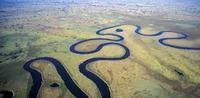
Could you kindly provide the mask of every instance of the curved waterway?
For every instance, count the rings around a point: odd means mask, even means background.
[[[109,86],[108,87],[107,83],[95,74],[90,71],[86,68],[90,63],[103,60],[122,60],[127,58],[130,56],[130,52],[128,48],[124,45],[118,42],[123,41],[124,38],[121,36],[116,34],[110,33],[101,33],[105,30],[121,26],[123,25],[116,25],[114,26],[108,27],[101,29],[96,32],[97,35],[106,36],[112,36],[115,38],[93,38],[84,40],[77,42],[70,46],[70,51],[77,54],[83,54],[81,55],[95,53],[99,51],[104,47],[110,45],[116,45],[122,47],[125,51],[125,52],[122,56],[118,57],[109,58],[103,57],[97,57],[88,59],[85,61],[81,63],[80,62],[79,69],[80,73],[81,73],[89,79],[95,83],[99,90],[102,97],[103,98],[111,98]],[[31,68],[31,64],[36,61],[38,60],[42,60],[51,62],[55,67],[58,73],[61,77],[64,82],[66,87],[69,89],[72,94],[78,98],[88,98],[88,96],[85,92],[81,90],[71,77],[69,73],[67,72],[63,66],[57,59],[50,57],[41,57],[39,58],[33,59],[29,61],[24,64],[24,69],[30,73],[32,77],[33,81],[33,84],[29,93],[29,98],[36,98],[37,96],[42,83],[42,77],[40,73],[41,72],[39,72],[33,68]],[[155,34],[145,34],[141,32],[141,27],[137,25],[132,25],[136,27],[135,33],[136,33],[143,36],[159,36],[163,34],[164,33],[170,32],[175,33],[181,35],[177,37],[162,38],[158,41],[163,45],[179,49],[196,50],[200,50],[200,48],[186,47],[173,45],[165,42],[166,41],[164,40],[185,39],[189,36],[187,34],[183,33],[179,33],[171,31],[161,31]],[[93,50],[85,52],[76,50],[76,46],[78,46],[80,44],[85,43],[89,41],[96,41],[94,40],[101,41],[110,41],[105,43],[100,44]],[[122,30],[124,29],[119,28],[118,27],[115,31],[119,33],[124,31]]]
[[[97,31],[96,34],[104,36],[107,35],[116,37],[116,39],[102,38],[96,38],[84,40],[71,45],[70,50],[72,52],[78,54],[89,54],[97,52],[101,50],[104,46],[113,45],[117,45],[123,48],[125,51],[124,55],[123,55],[120,57],[111,58],[99,57],[95,58],[91,58],[83,62],[79,65],[79,69],[81,73],[94,82],[97,86],[103,98],[109,98],[111,97],[109,88],[105,81],[104,81],[99,77],[93,73],[88,70],[87,69],[86,67],[91,63],[96,61],[105,60],[121,60],[127,58],[130,54],[129,49],[125,46],[119,43],[115,43],[114,41],[122,41],[124,38],[122,36],[115,34],[104,34],[100,32],[102,31],[113,28],[119,26],[117,25],[115,26],[114,26],[102,29]],[[55,58],[49,57],[41,57],[39,58],[33,59],[25,63],[24,68],[27,71],[31,74],[33,80],[33,84],[29,93],[29,98],[36,98],[37,96],[42,83],[42,77],[40,73],[41,72],[39,72],[33,68],[31,66],[32,63],[38,60],[42,60],[51,62],[55,67],[62,79],[65,83],[66,87],[69,89],[72,94],[78,98],[88,98],[88,94],[87,96],[86,93],[79,88],[70,76],[68,72],[64,69],[63,65],[57,60]],[[92,41],[93,40],[104,40],[111,41],[113,42],[104,43],[100,44],[96,49],[88,52],[81,52],[76,50],[75,47],[80,44],[88,41]],[[118,32],[122,32],[121,28],[119,31],[119,29],[115,31]]]
[[[194,47],[190,47],[182,46],[175,45],[165,42],[167,40],[175,40],[186,39],[190,36],[183,32],[168,31],[161,31],[157,33],[151,34],[145,34],[141,32],[141,28],[142,30],[141,26],[135,25],[137,28],[136,27],[135,33],[136,33],[143,36],[159,36],[165,33],[170,33],[168,32],[173,33],[180,35],[177,37],[168,37],[159,39],[159,43],[165,46],[166,46],[178,49],[193,50],[200,50],[200,46],[199,48]]]
[[[72,79],[69,74],[65,69],[64,67],[58,60],[51,57],[42,57],[34,59],[33,59],[25,63],[24,68],[27,71],[31,74],[33,80],[33,84],[30,91],[28,96],[30,97],[28,98],[37,98],[38,93],[41,86],[43,80],[42,79],[42,75],[36,70],[31,67],[31,64],[36,61],[40,60],[47,61],[51,62],[55,67],[58,73],[61,77],[65,84],[65,85],[70,91],[72,93],[78,98],[82,98],[82,97],[86,98],[88,97],[75,83]]]

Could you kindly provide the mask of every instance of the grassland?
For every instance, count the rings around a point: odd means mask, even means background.
[[[94,57],[117,57],[123,55],[124,51],[121,47],[114,45],[104,47],[102,50],[96,53],[87,55],[81,55],[75,54],[69,51],[69,47],[74,43],[81,40],[92,38],[103,37],[95,34],[96,31],[102,28],[124,23],[141,25],[143,27],[142,32],[150,34],[164,30],[171,30],[179,32],[188,32],[191,37],[187,40],[183,40],[167,41],[170,43],[178,45],[182,45],[195,47],[199,47],[199,43],[200,43],[198,31],[199,21],[189,20],[180,21],[176,20],[157,19],[157,16],[151,17],[126,15],[123,13],[117,13],[114,11],[103,11],[97,7],[91,7],[97,9],[90,9],[90,7],[82,5],[74,4],[68,6],[64,5],[55,6],[39,4],[39,5],[25,6],[14,8],[10,7],[1,9],[6,12],[0,14],[8,17],[0,19],[0,90],[12,90],[16,98],[26,98],[32,84],[32,80],[29,73],[24,70],[23,67],[24,63],[33,58],[49,56],[58,59],[64,66],[79,87],[84,91],[92,98],[99,98],[100,94],[95,84],[79,72],[79,64],[88,59]],[[117,33],[125,38],[125,41],[119,42],[125,45],[130,49],[131,55],[130,57],[124,60],[114,61],[100,61],[92,63],[87,68],[106,81],[110,88],[111,92],[113,98],[200,98],[200,52],[196,51],[180,50],[160,45],[157,39],[173,35],[164,35],[157,37],[145,37],[134,33],[135,27],[131,25],[125,25],[116,28],[121,28],[125,31],[122,33]],[[39,93],[39,98],[74,98],[70,91],[66,88],[62,80],[51,63],[43,61],[37,61],[31,66],[40,71],[43,77],[43,83]],[[80,51],[88,51],[96,48],[100,43],[104,43],[104,41],[90,41],[87,43],[81,44],[76,48]],[[61,86],[52,89],[49,85],[55,82]],[[114,28],[104,32],[116,33]],[[11,16],[8,15],[12,12]],[[107,38],[111,38],[109,35]]]

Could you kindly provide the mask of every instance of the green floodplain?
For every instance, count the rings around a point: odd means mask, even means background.
[[[101,95],[95,83],[79,72],[79,64],[88,59],[96,57],[118,57],[124,54],[124,49],[116,45],[109,45],[104,47],[99,51],[95,53],[82,55],[73,53],[69,49],[71,45],[79,41],[94,38],[113,38],[113,36],[101,36],[96,34],[96,30],[120,24],[127,24],[118,27],[105,30],[104,33],[110,33],[117,34],[124,37],[123,41],[118,43],[122,44],[129,48],[130,52],[130,56],[126,59],[114,61],[98,61],[90,63],[87,69],[105,81],[109,88],[112,98],[200,98],[200,50],[195,50],[179,49],[166,46],[159,43],[158,40],[165,37],[178,36],[173,33],[168,33],[152,37],[139,35],[133,31],[137,28],[132,25],[139,25],[142,27],[141,32],[148,34],[153,34],[162,31],[188,32],[188,39],[166,40],[167,43],[178,46],[200,48],[200,5],[199,0],[137,0],[112,0],[108,1],[104,0],[101,1],[95,0],[18,0],[14,1],[10,0],[2,0],[0,6],[0,91],[12,91],[14,98],[27,98],[33,83],[30,73],[23,69],[24,64],[31,59],[42,57],[53,57],[60,61],[78,86],[82,90],[91,98],[101,98]],[[30,66],[41,73],[43,81],[38,94],[38,98],[76,98],[64,84],[64,82],[50,62],[38,60]],[[99,44],[108,42],[100,40],[79,44],[76,49],[80,51],[90,51],[96,49]],[[117,28],[123,29],[122,33],[115,33]],[[60,87],[51,87],[52,83],[57,83]],[[2,98],[4,95],[0,94]]]

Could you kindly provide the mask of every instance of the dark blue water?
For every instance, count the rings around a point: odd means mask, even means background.
[[[51,62],[55,67],[58,73],[61,77],[65,84],[65,85],[70,91],[72,93],[78,98],[88,98],[88,97],[76,84],[70,76],[68,72],[67,72],[63,66],[58,60],[51,57],[41,57],[39,58],[33,59],[29,61],[26,64],[25,62],[24,69],[27,71],[31,74],[33,80],[33,84],[30,91],[28,96],[30,97],[28,98],[37,98],[38,92],[41,86],[43,80],[42,79],[41,73],[36,70],[32,68],[31,69],[31,64],[36,61],[38,60],[42,60]]]
[[[91,58],[79,64],[79,71],[86,77],[94,82],[98,88],[103,98],[109,98],[111,97],[109,87],[106,82],[96,75],[88,70],[87,71],[87,67],[90,63],[103,60],[120,60],[128,58],[130,56],[130,52],[128,48],[124,45],[120,43],[115,43],[118,42],[123,41],[124,38],[121,36],[116,34],[110,33],[101,33],[105,30],[121,26],[123,25],[116,25],[114,26],[113,26],[101,29],[96,32],[97,35],[106,36],[106,35],[110,35],[115,37],[114,39],[104,38],[96,38],[88,39],[77,42],[70,47],[70,51],[77,54],[83,54],[81,55],[94,53],[100,51],[104,46],[113,45],[117,45],[121,47],[125,50],[125,52],[122,56],[118,57],[109,58],[105,57],[99,57]],[[32,68],[31,69],[31,64],[36,61],[39,60],[43,60],[51,62],[55,67],[58,73],[61,77],[62,79],[65,83],[66,87],[70,90],[73,95],[79,98],[88,98],[88,96],[79,88],[70,76],[61,63],[57,60],[51,57],[41,57],[39,58],[33,59],[24,64],[24,69],[27,71],[31,74],[33,80],[33,84],[29,93],[29,97],[32,98],[36,98],[39,90],[41,86],[42,78],[40,72]],[[136,31],[135,29],[135,33],[136,33],[143,36],[159,36],[163,34],[163,33],[172,32],[177,34],[181,36],[176,37],[172,37],[162,38],[158,40],[162,45],[178,49],[193,50],[200,50],[200,48],[188,47],[173,45],[165,42],[165,40],[172,40],[185,39],[189,36],[185,33],[180,33],[172,31],[161,31],[157,33],[150,34],[146,34],[141,32],[141,27],[137,25],[133,25],[137,27]],[[80,44],[85,43],[89,41],[95,41],[93,40],[98,40],[100,41],[105,40],[110,41],[110,42],[99,44],[96,49],[90,51],[84,52],[76,50],[76,46],[77,46]],[[117,32],[123,32],[123,30],[122,28],[114,30]]]
[[[130,54],[129,49],[125,46],[119,43],[116,43],[112,42],[100,44],[96,49],[88,52],[82,52],[75,50],[75,47],[80,44],[85,42],[93,40],[97,40],[118,41],[122,41],[124,38],[121,36],[114,34],[102,34],[101,31],[102,31],[113,28],[118,26],[119,25],[115,26],[114,26],[102,29],[97,31],[96,34],[99,35],[105,36],[106,35],[111,35],[117,38],[117,39],[99,38],[89,39],[78,42],[72,45],[71,44],[70,51],[79,54],[88,54],[97,52],[101,50],[104,46],[113,45],[117,45],[123,48],[124,48],[125,52],[123,56],[119,57],[111,58],[100,57],[96,58],[91,58],[83,62],[79,65],[79,69],[81,73],[94,82],[97,86],[103,98],[110,98],[110,91],[108,86],[103,80],[93,73],[87,70],[86,68],[89,64],[90,63],[97,61],[104,60],[121,60],[127,58]],[[24,69],[27,71],[31,74],[33,80],[33,84],[31,89],[29,93],[29,97],[32,98],[36,98],[39,90],[41,86],[42,78],[40,73],[36,70],[32,68],[31,69],[31,64],[36,61],[39,60],[43,60],[51,62],[55,67],[62,79],[65,83],[66,87],[70,90],[72,94],[78,98],[88,98],[88,97],[75,83],[71,78],[69,74],[64,68],[62,64],[57,60],[51,57],[43,57],[39,58],[33,59],[24,64]]]
[[[53,87],[59,87],[59,84],[55,83],[54,83],[49,86]]]
[[[178,34],[180,36],[176,37],[168,37],[159,39],[160,44],[162,44],[162,45],[178,49],[193,50],[200,50],[200,46],[199,48],[193,47],[189,47],[183,46],[173,45],[169,43],[164,42],[167,40],[173,40],[186,39],[190,36],[187,35],[187,33],[183,32],[178,33],[180,32],[170,31],[161,31],[157,33],[149,34],[145,34],[141,32],[141,27],[137,25],[136,24],[137,29],[134,31],[138,34],[144,36],[159,36],[165,33],[171,32],[172,33]]]

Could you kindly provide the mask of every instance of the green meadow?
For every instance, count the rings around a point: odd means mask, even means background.
[[[186,50],[178,49],[162,45],[158,41],[160,38],[176,36],[178,35],[169,32],[160,36],[151,37],[139,35],[133,31],[137,28],[132,25],[140,25],[142,28],[141,32],[148,34],[152,34],[161,31],[170,30],[180,32],[189,32],[189,39],[175,40],[169,40],[165,42],[175,45],[179,45],[189,47],[200,47],[199,30],[199,20],[186,19],[180,20],[176,19],[167,19],[160,16],[130,15],[126,14],[122,11],[112,11],[112,7],[106,10],[106,6],[102,8],[97,6],[92,6],[89,4],[78,4],[74,3],[67,5],[61,4],[59,5],[38,3],[38,5],[24,4],[14,7],[10,7],[2,8],[1,16],[5,15],[9,18],[0,18],[0,91],[7,90],[14,92],[14,98],[25,98],[27,97],[32,85],[32,79],[29,73],[22,68],[24,64],[31,59],[39,57],[53,57],[60,61],[78,86],[91,98],[101,98],[101,95],[95,83],[79,72],[79,64],[88,59],[96,57],[119,57],[123,55],[125,51],[123,48],[116,45],[111,45],[103,47],[99,52],[84,55],[72,53],[69,49],[71,45],[79,41],[92,38],[106,38],[115,39],[111,36],[106,36],[96,35],[96,31],[106,27],[108,27],[120,24],[128,24],[103,31],[103,33],[111,33],[120,35],[124,37],[124,41],[118,42],[128,47],[130,51],[130,56],[124,60],[112,61],[99,61],[91,63],[87,66],[88,70],[94,73],[103,80],[104,80],[109,87],[112,98],[200,98],[200,51]],[[38,94],[38,98],[76,98],[65,86],[64,82],[56,71],[54,66],[49,62],[40,60],[33,63],[31,67],[38,70],[41,74],[43,79],[41,87]],[[77,50],[82,51],[90,51],[96,49],[99,44],[108,42],[110,41],[88,41],[77,46]],[[53,88],[48,85],[57,82],[60,86],[56,88]],[[118,27],[124,30],[120,34],[115,31]]]

